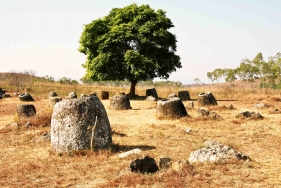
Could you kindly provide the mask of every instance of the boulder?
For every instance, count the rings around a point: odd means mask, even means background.
[[[9,94],[4,94],[3,93],[2,98],[11,98],[11,95]]]
[[[131,109],[129,97],[128,96],[124,94],[119,94],[121,95],[116,95],[111,98],[110,101],[110,109],[119,110],[126,110]]]
[[[22,105],[17,105],[16,110],[18,117],[31,117],[36,115],[36,109],[34,105],[32,104],[20,104]]]
[[[60,97],[49,97],[49,107],[52,108],[53,108],[56,103],[62,101],[62,98]]]
[[[239,113],[237,117],[244,117],[252,119],[263,119],[263,117],[258,111],[258,113],[251,111],[253,112],[245,111],[240,113]]]
[[[217,103],[215,98],[212,93],[208,92],[206,93],[200,93],[198,96],[198,102],[199,106],[212,105],[217,105]]]
[[[146,102],[147,101],[153,102],[158,100],[154,97],[152,96],[151,96],[147,96],[146,98]]]
[[[104,100],[109,99],[109,92],[105,91],[99,91],[97,95],[98,96],[100,100]]]
[[[182,100],[191,100],[190,96],[188,91],[178,91],[178,97]]]
[[[157,109],[156,107],[157,115],[158,117],[171,118],[179,118],[184,116],[188,116],[187,112],[180,98],[175,97],[173,98],[168,99],[164,100],[161,100],[157,102]]]
[[[51,97],[57,97],[58,96],[56,92],[52,91],[48,93],[48,96]]]
[[[25,93],[21,93],[19,96],[19,99],[22,101],[34,101],[33,97],[28,93],[26,91]]]
[[[53,113],[51,121],[51,130],[50,132],[52,149],[58,152],[67,152],[88,149],[92,149],[96,150],[103,149],[107,149],[111,146],[112,142],[111,129],[107,114],[105,109],[99,98],[94,96],[92,97],[87,97],[70,100],[66,100],[56,103],[53,109]]]
[[[155,88],[150,88],[152,89],[147,89],[146,92],[146,97],[151,96],[155,97],[157,100],[158,98],[157,92]]]
[[[193,101],[189,101],[186,107],[187,108],[191,109],[194,108],[194,102]]]
[[[159,163],[159,168],[162,169],[169,168],[171,166],[172,162],[171,158],[167,157],[163,158],[160,158]]]
[[[158,171],[159,169],[156,163],[155,159],[152,158],[148,156],[146,156],[142,159],[137,159],[132,161],[130,165],[130,168],[132,172],[149,173],[154,173]]]
[[[243,160],[247,161],[251,160],[249,157],[241,153],[236,151],[229,146],[223,145],[220,143],[212,141],[206,141],[203,145],[207,146],[206,147],[199,149],[195,151],[191,152],[189,159],[189,163],[195,163],[210,162],[214,162],[223,161],[231,159]]]
[[[198,115],[204,117],[205,116],[209,116],[209,110],[205,108],[202,107],[198,109]]]

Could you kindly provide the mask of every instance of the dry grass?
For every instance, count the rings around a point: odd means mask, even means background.
[[[36,85],[30,92],[35,99],[33,103],[37,110],[37,116],[32,119],[15,119],[15,105],[23,103],[14,97],[0,100],[0,145],[1,149],[0,156],[0,187],[145,187],[281,187],[281,147],[281,125],[281,114],[271,113],[276,109],[281,109],[281,97],[278,91],[253,89],[243,89],[235,87],[211,86],[183,88],[156,88],[159,96],[164,98],[171,93],[180,90],[188,90],[195,103],[194,109],[188,109],[189,117],[173,120],[161,120],[156,118],[156,103],[139,100],[131,100],[132,110],[122,111],[116,111],[109,109],[109,100],[102,101],[107,111],[113,132],[113,145],[111,151],[101,151],[97,153],[86,151],[77,152],[71,155],[65,155],[59,156],[51,151],[49,140],[41,136],[50,131],[50,127],[44,125],[49,116],[47,95],[49,91],[55,91],[61,96],[65,96],[71,91],[76,91],[78,96],[83,93],[87,94],[101,90],[109,91],[111,95],[117,92],[128,92],[128,88],[117,88],[90,86],[61,87],[60,85]],[[174,161],[188,159],[190,152],[201,147],[203,142],[210,139],[217,141],[230,146],[239,151],[250,156],[252,160],[251,162],[237,161],[231,161],[226,163],[208,164],[199,164],[195,165],[185,164],[181,171],[176,171],[172,169],[162,170],[154,174],[145,174],[131,173],[128,167],[132,160],[148,155],[158,160],[163,157],[169,157]],[[216,120],[198,116],[196,99],[198,94],[207,91],[212,92],[218,101],[218,106],[207,107],[209,110],[217,112],[222,118]],[[237,114],[245,110],[259,112],[264,116],[264,120],[252,120],[244,118],[236,118]],[[143,153],[131,156],[121,160],[116,156],[121,152],[130,150],[139,147]],[[17,129],[6,126],[15,120],[24,125],[27,120],[33,123],[34,127]],[[251,106],[259,103],[266,103],[271,106],[267,108],[256,109]],[[136,91],[141,96],[145,95],[145,88],[138,87]],[[192,128],[192,133],[186,133],[184,128]],[[234,110],[224,107],[233,104]],[[185,105],[189,102],[184,100]]]

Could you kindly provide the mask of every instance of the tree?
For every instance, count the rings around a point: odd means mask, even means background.
[[[80,46],[78,50],[87,56],[86,62],[82,65],[86,70],[86,74],[84,77],[88,80],[98,81],[101,80],[123,80],[128,79],[131,83],[130,92],[130,96],[135,96],[135,85],[140,81],[152,80],[157,77],[163,79],[167,79],[171,73],[182,67],[179,56],[175,54],[176,50],[176,36],[168,31],[168,30],[174,26],[170,19],[165,16],[166,12],[159,10],[156,11],[150,8],[149,5],[140,5],[132,4],[123,8],[113,8],[108,15],[102,18],[93,21],[85,26],[82,34],[80,38]]]
[[[196,84],[200,84],[201,82],[199,78],[195,78],[194,80]]]

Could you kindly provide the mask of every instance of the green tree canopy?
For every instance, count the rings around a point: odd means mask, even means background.
[[[176,50],[176,36],[168,31],[168,30],[174,26],[170,19],[166,17],[166,13],[162,10],[155,11],[147,5],[140,5],[132,4],[123,8],[113,8],[108,15],[102,18],[93,21],[85,26],[80,41],[79,51],[87,56],[87,60],[83,65],[86,70],[86,79],[95,81],[104,80],[123,80],[128,79],[131,83],[130,96],[134,96],[136,83],[140,81],[151,80],[157,77],[167,79],[171,73],[182,67],[179,56],[175,54]]]

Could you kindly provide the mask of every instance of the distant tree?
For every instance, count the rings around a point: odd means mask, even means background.
[[[232,69],[228,68],[230,69],[225,69],[224,73],[225,71],[225,81],[228,82],[232,83],[233,81],[237,80],[236,76],[237,70],[236,69]]]
[[[33,70],[26,70],[22,72],[17,72],[13,70],[6,74],[6,79],[8,83],[8,85],[13,86],[14,86],[18,89],[16,90],[19,91],[21,87],[23,88],[27,86],[33,87],[32,86],[34,79],[34,77],[36,72]]]
[[[200,84],[201,82],[199,78],[195,78],[194,80],[196,84]]]
[[[70,79],[72,78],[66,77],[62,77],[57,81],[61,84],[74,85],[79,84],[79,82],[75,80]]]
[[[207,72],[207,76],[212,82],[213,84],[215,80],[215,78],[213,72]]]
[[[164,79],[168,79],[171,73],[182,67],[179,56],[175,54],[177,46],[176,45],[177,40],[175,35],[168,31],[174,26],[170,19],[166,17],[166,13],[162,10],[155,11],[147,5],[140,5],[132,4],[123,8],[113,8],[107,16],[93,21],[85,26],[84,30],[80,39],[80,44],[79,51],[87,56],[87,60],[83,65],[86,70],[85,80],[91,80],[95,81],[104,80],[129,80],[131,83],[130,92],[130,96],[135,96],[135,86],[139,81],[152,80],[157,77]]]

